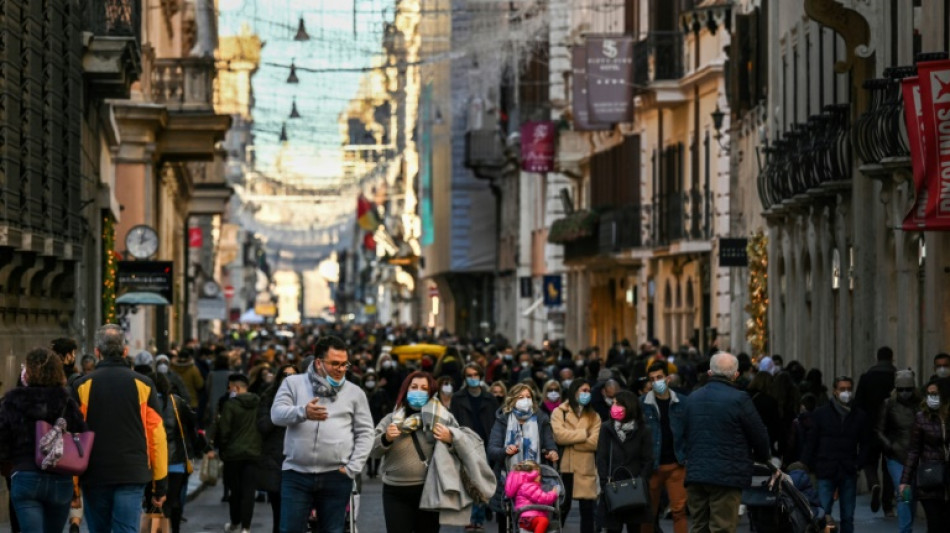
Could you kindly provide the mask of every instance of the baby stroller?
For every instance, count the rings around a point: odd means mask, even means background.
[[[772,475],[777,471],[776,467],[770,464],[755,463],[753,469],[752,486],[742,492],[742,503],[747,507],[749,519],[754,531],[761,533],[819,533],[823,526],[816,517],[807,498],[795,486],[789,477],[785,475],[780,476],[774,485],[769,486]]]
[[[532,510],[549,512],[550,516],[549,532],[561,532],[560,508],[565,498],[565,492],[562,480],[556,468],[550,465],[540,464],[542,490],[549,491],[558,486],[558,497],[555,506],[535,505],[530,505],[515,509],[513,501],[505,497],[504,502],[505,510],[508,517],[508,531],[515,533],[522,531],[519,526],[520,519],[523,512]]]

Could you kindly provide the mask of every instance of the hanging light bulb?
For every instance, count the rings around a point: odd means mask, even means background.
[[[291,119],[296,119],[301,118],[301,116],[296,105],[296,102],[295,97],[292,103],[292,108],[289,117]]]
[[[286,124],[285,122],[282,126],[282,127],[279,140],[281,141],[279,142],[286,142],[288,141],[288,137],[286,129]]]
[[[287,83],[295,84],[300,83],[296,73],[295,63],[292,61],[289,75],[287,79]]]
[[[304,20],[302,15],[299,20],[298,28],[296,34],[294,38],[295,41],[309,41],[310,37],[306,30]]]

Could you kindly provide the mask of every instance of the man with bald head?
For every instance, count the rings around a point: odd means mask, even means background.
[[[686,406],[682,437],[686,444],[686,483],[691,522],[690,533],[736,532],[739,519],[739,508],[742,489],[751,485],[753,461],[766,463],[770,458],[769,437],[749,395],[735,387],[734,382],[739,375],[737,357],[727,353],[718,353],[711,358],[708,383],[690,395]]]

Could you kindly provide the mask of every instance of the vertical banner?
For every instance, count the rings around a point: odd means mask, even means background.
[[[608,130],[612,128],[609,123],[602,124],[592,123],[590,119],[589,108],[587,65],[587,46],[577,46],[572,49],[572,86],[571,90],[573,119],[573,130],[578,131]]]
[[[562,305],[563,301],[562,288],[562,276],[558,274],[559,275],[545,275],[543,278],[543,302],[546,307],[556,307]]]
[[[556,138],[555,134],[556,129],[552,121],[530,121],[522,124],[520,133],[521,137],[521,166],[523,171],[542,173],[554,171],[555,144]]]
[[[908,231],[916,231],[923,226],[927,200],[925,174],[925,164],[923,142],[923,120],[920,93],[919,78],[915,76],[902,79],[901,85],[904,107],[906,129],[908,136],[912,164],[913,180],[913,185],[915,192],[915,202],[912,208],[905,217],[902,228]]]
[[[634,41],[632,36],[616,35],[593,35],[587,37],[586,50],[587,59],[586,66],[588,97],[589,120],[593,122],[619,123],[632,121],[633,77],[633,53]]]
[[[923,186],[926,190],[924,195],[919,197],[914,216],[920,219],[916,226],[917,231],[938,230],[950,230],[950,60],[919,62],[918,67],[920,102],[920,116],[923,121],[921,145],[920,152],[923,156]],[[914,125],[908,123],[908,130]]]
[[[201,248],[203,245],[203,232],[201,227],[190,227],[188,230],[188,236],[189,248]]]

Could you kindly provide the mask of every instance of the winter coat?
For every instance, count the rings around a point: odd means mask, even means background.
[[[641,477],[647,484],[654,470],[653,439],[651,431],[645,424],[638,423],[636,429],[628,434],[622,443],[612,420],[601,426],[596,455],[597,471],[602,492],[608,480],[618,480]],[[638,523],[650,523],[652,519],[649,505],[642,509],[626,512],[622,516],[606,512],[605,503],[600,498],[600,509],[607,529],[620,529],[621,523],[631,521]]]
[[[483,442],[487,443],[494,423],[497,406],[497,401],[483,386],[477,413],[472,404],[472,396],[466,388],[453,395],[450,411],[461,426],[470,428],[476,431]],[[481,432],[477,430],[480,425]]]
[[[261,435],[257,428],[257,416],[260,397],[251,393],[243,393],[225,402],[220,415],[215,425],[214,438],[215,445],[220,451],[222,461],[231,461],[258,460],[262,450],[262,440]]]
[[[201,374],[200,370],[196,367],[193,359],[189,358],[186,362],[171,362],[170,369],[179,376],[187,389],[188,397],[190,401],[190,406],[195,410],[198,405],[199,393],[204,386],[204,379]]]
[[[802,460],[818,479],[840,479],[857,476],[858,471],[867,463],[868,453],[868,445],[871,441],[872,431],[867,415],[859,408],[853,407],[843,419],[835,406],[836,400],[812,412],[813,426],[808,435]]]
[[[540,473],[536,471],[513,471],[508,474],[505,486],[505,494],[510,499],[514,499],[514,509],[516,510],[526,506],[539,505],[552,506],[558,498],[557,490],[544,491],[539,481]],[[528,519],[547,516],[547,513],[541,510],[529,510],[521,513],[521,518]]]
[[[669,410],[671,428],[674,438],[673,449],[678,463],[682,465],[686,463],[686,443],[682,437],[687,396],[678,395],[675,391],[670,391],[671,399]],[[641,397],[641,405],[643,409],[646,425],[650,428],[653,440],[654,469],[658,469],[662,448],[662,422],[660,418],[660,411],[656,401],[655,394],[652,390]]]
[[[896,367],[890,362],[880,362],[873,366],[859,378],[854,397],[853,406],[860,409],[869,416],[872,421],[876,421],[884,401],[891,395],[895,385]]]
[[[276,391],[272,386],[262,395],[257,414],[257,429],[262,439],[262,448],[260,457],[258,461],[257,489],[272,492],[280,492],[282,464],[285,458],[283,451],[286,428],[273,423],[270,413]]]
[[[497,479],[496,493],[492,499],[491,506],[494,511],[502,511],[501,501],[507,470],[506,460],[508,456],[505,450],[505,443],[508,417],[509,413],[505,413],[500,407],[496,412],[496,418],[491,430],[487,451],[488,460],[493,464],[494,473]],[[548,415],[539,408],[536,413],[540,443],[540,459],[543,460],[546,452],[558,449],[554,438]]]
[[[40,420],[53,424],[62,415],[67,424],[67,430],[71,432],[86,431],[86,425],[77,403],[71,399],[68,391],[62,387],[31,387],[21,386],[8,391],[0,404],[0,461],[12,463],[12,471],[39,471],[35,461],[36,438],[35,433],[36,422]]]
[[[777,401],[765,392],[761,391],[747,391],[751,398],[754,406],[765,426],[768,434],[770,447],[773,454],[777,453],[779,440],[786,432],[781,430],[783,422]]]
[[[902,463],[906,461],[908,448],[917,410],[918,402],[913,402],[909,404],[905,404],[894,398],[889,398],[885,403],[876,422],[875,429],[875,435],[879,442],[886,457],[897,460]]]
[[[419,505],[420,509],[435,511],[439,512],[439,524],[464,526],[470,523],[472,505],[476,502],[470,490],[477,492],[481,499],[489,498],[496,487],[496,480],[489,466],[486,458],[484,444],[476,433],[469,428],[459,427],[449,427],[454,439],[450,446],[436,440],[432,453]],[[467,483],[461,476],[462,469],[467,473]]]
[[[388,393],[383,389],[378,387],[372,392],[367,394],[371,414],[374,425],[379,423],[385,415],[393,411],[394,405],[390,398]]]
[[[159,403],[168,443],[168,464],[182,464],[189,460],[194,461],[197,456],[202,454],[206,451],[199,441],[195,425],[196,415],[189,407],[186,400],[174,394],[174,407],[171,399],[160,398]],[[175,406],[178,410],[178,417],[176,418]],[[179,418],[181,423],[179,428]]]
[[[206,421],[209,427],[213,425],[218,414],[220,400],[227,395],[228,389],[228,379],[231,373],[231,369],[217,369],[209,372],[207,383],[205,390],[207,401],[207,405],[206,410],[208,414]]]
[[[595,455],[600,434],[601,421],[598,415],[590,408],[584,410],[580,417],[571,407],[569,402],[565,402],[552,412],[551,425],[556,443],[563,447],[560,456],[560,472],[573,474],[574,480],[573,497],[577,499],[595,499],[598,495]]]
[[[949,444],[946,439],[950,437],[949,433],[945,438],[940,418],[926,407],[917,412],[915,418],[900,484],[916,485],[917,469],[921,462],[940,461],[946,462],[945,447]],[[946,486],[942,489],[916,489],[916,498],[922,500],[927,499],[946,500]]]
[[[750,486],[753,472],[753,461],[765,463],[770,459],[769,441],[766,429],[747,393],[737,389],[730,381],[713,375],[708,383],[691,394],[686,406],[683,436],[686,446],[686,485],[697,483],[724,487],[743,488]]]

